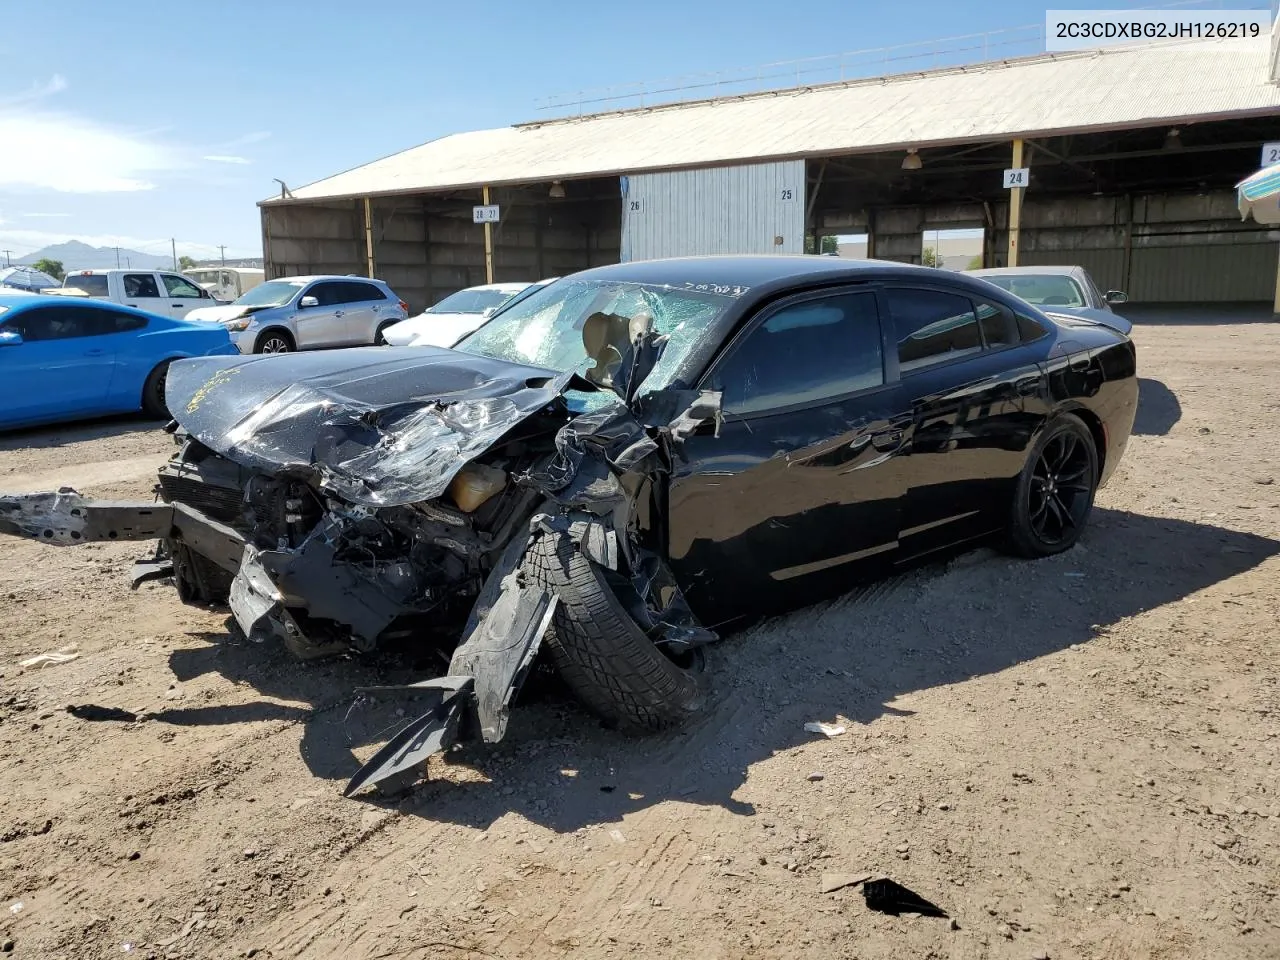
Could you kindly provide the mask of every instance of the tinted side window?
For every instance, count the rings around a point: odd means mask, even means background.
[[[977,300],[975,308],[985,344],[990,349],[1020,343],[1017,324],[1012,311],[1001,305]]]
[[[25,341],[32,342],[67,339],[94,335],[90,319],[91,311],[67,307],[40,307],[28,310],[6,321],[2,326],[19,332]]]
[[[86,322],[91,335],[105,335],[133,331],[146,327],[148,322],[147,318],[114,310],[93,308],[85,310],[80,312],[88,314]]]
[[[384,295],[380,289],[371,284],[353,281],[349,281],[342,284],[345,289],[345,298],[344,302],[353,303],[359,302],[378,301],[386,299]]]
[[[339,282],[334,281],[314,284],[305,294],[316,298],[321,307],[332,306],[347,302],[344,298],[343,284]]]
[[[904,374],[940,362],[978,353],[983,348],[977,318],[968,297],[932,290],[892,288],[885,291],[884,295],[896,333],[900,370]]]
[[[735,345],[713,375],[713,388],[723,391],[722,405],[726,412],[742,414],[839,396],[884,384],[880,330],[874,294],[860,292],[808,300],[785,306],[754,327]]]
[[[124,293],[126,297],[151,298],[158,298],[160,294],[154,275],[150,274],[126,274],[123,278]]]
[[[1018,329],[1022,342],[1029,342],[1040,339],[1048,332],[1041,322],[1019,311],[1015,316]]]

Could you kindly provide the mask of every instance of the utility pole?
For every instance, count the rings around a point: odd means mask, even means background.
[[[120,268],[120,260],[119,247],[116,245],[115,250],[116,265],[117,269]]]
[[[5,255],[5,263],[6,267],[11,266],[10,260],[11,250],[5,249],[2,251]]]
[[[177,273],[179,266],[176,251],[176,239],[171,237],[171,247],[173,263],[173,270]]]
[[[225,267],[226,263],[225,252],[225,245],[219,245],[220,254],[221,260],[221,266]]]

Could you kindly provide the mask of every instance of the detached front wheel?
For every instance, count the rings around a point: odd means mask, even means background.
[[[1008,526],[1008,538],[1011,551],[1020,556],[1038,558],[1063,552],[1075,544],[1083,532],[1091,511],[1098,478],[1098,454],[1092,434],[1078,417],[1068,414],[1051,423],[1033,449],[1019,478]]]
[[[546,641],[556,668],[572,691],[595,713],[617,727],[634,732],[654,731],[682,724],[702,711],[706,700],[696,672],[682,667],[663,654],[635,623],[606,580],[604,571],[583,555],[569,535],[541,534],[530,548],[526,561],[533,575],[559,595],[560,600]]]

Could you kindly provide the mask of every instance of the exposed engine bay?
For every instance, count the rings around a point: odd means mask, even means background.
[[[100,539],[159,539],[155,552],[137,563],[133,583],[170,578],[184,603],[227,605],[247,638],[279,642],[303,660],[351,650],[364,653],[397,638],[437,646],[448,669],[409,688],[436,699],[431,711],[409,724],[352,778],[347,791],[411,775],[427,756],[462,739],[501,740],[510,706],[541,647],[559,603],[569,595],[581,602],[582,570],[575,587],[570,568],[588,558],[595,591],[613,607],[615,628],[637,635],[659,660],[716,639],[696,621],[665,563],[658,478],[670,470],[672,449],[692,429],[719,422],[719,395],[671,389],[634,397],[634,390],[661,352],[661,338],[625,317],[594,316],[597,361],[591,379],[431,348],[387,348],[290,355],[288,372],[278,359],[192,360],[173,364],[167,385],[178,452],[159,472],[156,504],[103,504],[85,500],[72,490],[0,499],[0,530],[66,545]],[[591,637],[582,632],[561,643],[560,656],[591,655]],[[670,708],[681,712],[695,705],[693,686],[679,686]]]

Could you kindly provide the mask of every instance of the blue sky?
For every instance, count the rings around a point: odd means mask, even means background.
[[[446,134],[539,118],[538,99],[572,91],[1043,23],[1045,4],[992,0],[980,6],[933,0],[894,4],[853,0],[815,5],[751,0],[651,0],[642,4],[490,2],[266,0],[189,5],[131,0],[65,0],[47,22],[47,37],[10,30],[0,42],[0,246],[19,254],[68,237],[164,253],[175,236],[181,252],[210,257],[224,243],[229,255],[261,255],[257,201],[277,190],[273,176],[296,186]],[[1138,6],[1147,4],[1058,1],[1055,9]],[[1266,6],[1246,0],[1230,8]]]

